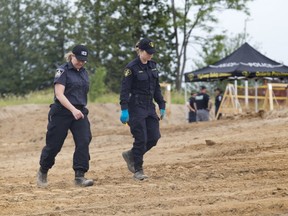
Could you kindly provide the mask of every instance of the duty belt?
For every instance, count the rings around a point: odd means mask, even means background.
[[[140,100],[149,101],[153,100],[153,97],[150,95],[146,95],[136,94],[131,95],[135,97],[135,98],[139,98]]]
[[[86,107],[84,105],[72,105],[77,109],[82,110]]]
[[[72,104],[76,109],[83,110],[85,107],[85,105],[82,105]],[[58,100],[54,100],[56,101],[53,103],[57,104],[57,105],[62,107],[66,109]]]

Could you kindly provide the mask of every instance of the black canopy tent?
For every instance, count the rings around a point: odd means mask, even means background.
[[[185,82],[200,82],[230,79],[235,79],[235,88],[237,85],[237,79],[255,79],[255,110],[258,111],[258,101],[257,97],[258,93],[257,91],[258,87],[257,80],[265,78],[278,78],[283,79],[288,78],[288,67],[282,64],[272,60],[259,52],[252,47],[248,43],[244,43],[242,46],[232,53],[214,64],[205,67],[192,72],[188,72],[184,74],[185,78]],[[245,93],[246,97],[245,100],[248,104],[248,83],[246,80],[245,85],[246,88]],[[234,89],[237,91],[237,88]]]
[[[254,78],[263,78],[267,77],[272,78],[288,78],[288,67],[282,64],[272,60],[259,52],[252,47],[248,43],[244,43],[241,47],[226,57],[212,65],[191,72],[185,73],[185,82],[191,82],[208,81],[228,79],[228,78],[233,79],[243,78],[247,79]]]

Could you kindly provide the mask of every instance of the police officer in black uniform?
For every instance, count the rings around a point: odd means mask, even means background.
[[[210,101],[210,97],[207,93],[207,89],[205,86],[201,86],[201,90],[197,95],[195,98],[197,109],[197,121],[209,121],[209,113],[212,107],[212,103]]]
[[[189,110],[189,116],[188,121],[189,123],[196,122],[197,122],[197,111],[196,98],[195,100],[197,93],[193,92],[191,94],[191,98],[190,96],[189,101],[187,105],[187,106]]]
[[[87,96],[89,88],[89,81],[88,74],[84,67],[83,67],[88,58],[88,51],[86,47],[82,45],[78,45],[73,48],[72,52],[66,54],[67,63],[64,64],[57,68],[54,80],[54,91],[55,95],[54,99],[54,103],[50,106],[50,110],[48,116],[48,124],[46,138],[46,144],[42,151],[40,159],[40,168],[37,175],[37,184],[40,186],[47,186],[47,174],[49,169],[51,169],[55,162],[55,158],[60,151],[62,147],[69,129],[72,133],[75,144],[75,150],[73,160],[73,168],[75,172],[75,184],[81,186],[89,186],[93,185],[93,180],[85,179],[84,174],[88,171],[90,158],[89,151],[89,144],[92,138],[90,128],[90,124],[87,117],[88,113],[87,104]]]
[[[134,138],[133,146],[131,150],[123,152],[122,155],[127,164],[128,168],[134,175],[134,180],[143,180],[148,177],[144,174],[143,167],[143,155],[156,145],[160,137],[159,124],[159,118],[155,110],[155,105],[153,102],[153,98],[158,105],[160,110],[160,120],[165,116],[165,102],[161,93],[159,82],[159,73],[156,66],[156,62],[151,60],[155,51],[154,43],[151,39],[143,38],[136,46],[136,50],[138,54],[138,57],[129,63],[124,70],[124,76],[122,83],[120,98],[121,110],[121,115],[120,119],[123,124],[128,123],[132,134]]]
[[[217,117],[218,112],[223,98],[222,94],[222,90],[219,88],[217,88],[214,90],[215,94],[215,117]],[[222,113],[219,113],[217,120],[218,120],[222,117]]]

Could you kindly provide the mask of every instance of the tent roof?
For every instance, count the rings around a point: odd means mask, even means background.
[[[220,79],[232,77],[244,77],[248,78],[259,77],[288,77],[288,67],[282,64],[272,60],[259,52],[252,47],[248,43],[244,43],[241,47],[229,55],[214,64],[197,70],[189,73],[185,73],[185,82],[194,81],[204,81],[216,79]]]

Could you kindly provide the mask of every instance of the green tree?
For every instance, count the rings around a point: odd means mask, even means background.
[[[195,29],[212,34],[213,26],[217,22],[215,12],[220,10],[231,9],[242,11],[247,11],[246,3],[253,0],[225,0],[221,1],[185,0],[182,8],[176,7],[176,1],[160,0],[113,0],[109,1],[93,0],[74,1],[64,0],[37,0],[33,1],[25,0],[8,0],[1,2],[0,13],[0,52],[1,56],[0,63],[1,68],[0,95],[12,94],[24,94],[30,91],[47,87],[52,84],[55,69],[62,61],[65,51],[69,50],[76,44],[84,44],[88,46],[90,54],[87,66],[88,71],[92,71],[101,66],[105,67],[107,72],[105,83],[109,89],[118,92],[125,65],[135,57],[134,46],[140,38],[148,37],[154,40],[158,51],[155,58],[159,65],[163,81],[176,82],[176,88],[180,88],[187,59],[187,48],[190,42],[196,42],[205,46],[206,41],[195,35]],[[210,48],[206,47],[208,53]],[[212,46],[220,45],[216,43]],[[217,57],[213,56],[211,60]]]
[[[2,96],[6,94],[13,93],[13,91],[21,92],[22,84],[21,80],[24,78],[26,71],[22,66],[25,60],[24,57],[26,46],[25,42],[26,36],[23,30],[23,21],[27,20],[27,16],[22,12],[26,9],[22,6],[28,2],[19,0],[14,1],[9,0],[1,2],[0,13],[0,19],[1,33],[0,37],[1,55],[0,62],[1,68],[0,91]]]
[[[199,61],[195,61],[195,65],[199,68],[205,67],[205,66],[213,64],[230,54],[240,47],[240,46],[244,44],[245,40],[245,35],[242,33],[238,34],[234,36],[233,35],[229,37],[225,33],[218,35],[213,35],[204,39],[203,44],[204,44],[201,48],[201,49],[198,53],[200,59]]]
[[[126,64],[133,59],[136,55],[134,51],[134,46],[139,39],[143,37],[148,37],[154,40],[157,46],[158,51],[155,59],[159,62],[160,69],[166,77],[171,73],[173,64],[173,49],[169,49],[173,35],[170,28],[170,8],[166,1],[155,0],[151,1],[145,0],[131,0],[128,4],[126,0],[117,0],[105,1],[95,0],[93,1],[83,1],[76,3],[78,8],[79,17],[79,22],[81,27],[75,39],[77,41],[89,41],[88,44],[92,52],[90,63],[93,67],[100,65],[104,66],[107,70],[106,82],[108,87],[115,92],[119,91],[121,77]]]
[[[176,8],[176,4],[175,0],[171,0],[172,10],[173,24],[175,35],[176,44],[174,46],[176,54],[176,62],[175,79],[176,89],[180,90],[186,64],[188,59],[187,54],[187,48],[191,43],[202,42],[197,40],[201,37],[197,37],[195,32],[197,30],[201,32],[202,34],[206,32],[212,35],[215,24],[217,24],[218,20],[215,14],[221,11],[231,9],[235,10],[242,11],[248,14],[247,2],[251,1],[253,0],[225,0],[221,1],[211,0],[204,1],[204,0],[184,0],[184,6],[180,8]]]
[[[69,6],[68,1],[52,0],[51,1],[39,0],[32,1],[26,0],[8,0],[1,2],[0,13],[0,28],[1,32],[0,37],[0,52],[1,56],[0,64],[2,69],[0,71],[1,76],[0,85],[0,95],[13,94],[23,95],[30,91],[42,88],[52,83],[54,74],[54,69],[59,62],[63,58],[67,29],[71,28],[67,17],[70,13],[63,13]]]
[[[105,83],[104,83],[107,71],[106,70],[104,67],[101,67],[97,68],[96,72],[90,76],[90,84],[89,97],[92,102],[96,102],[94,101],[98,98],[97,97],[103,94],[107,91]]]

